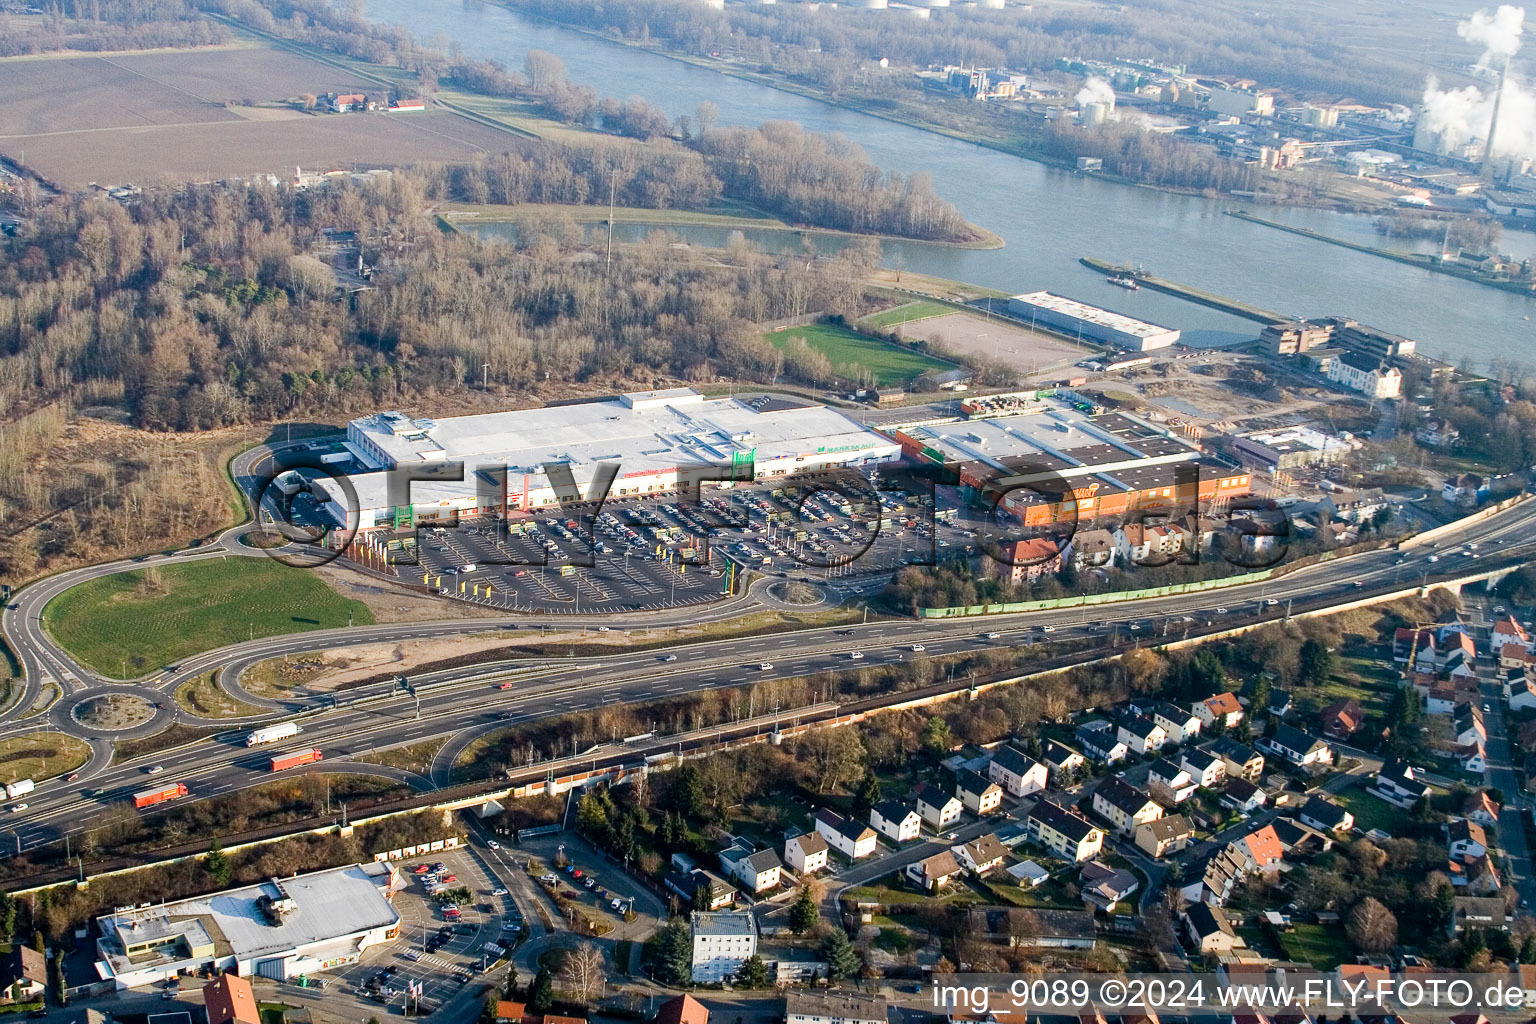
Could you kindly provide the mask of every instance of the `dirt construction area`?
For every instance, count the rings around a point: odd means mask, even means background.
[[[979,358],[1012,366],[1029,375],[1072,363],[1097,353],[1098,349],[1080,349],[1069,341],[997,320],[958,312],[909,322],[903,330],[904,336],[937,344],[945,351],[966,357]]]
[[[291,178],[296,167],[317,171],[360,164],[387,167],[429,160],[459,160],[512,147],[511,136],[447,112],[326,114],[303,112],[288,102],[298,96],[350,91],[378,93],[379,86],[304,56],[252,46],[178,52],[0,59],[0,91],[8,100],[0,109],[0,152],[62,188],[74,189],[89,185],[148,184],[164,179],[197,181],[271,173]]]

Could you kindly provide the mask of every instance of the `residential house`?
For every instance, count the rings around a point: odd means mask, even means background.
[[[909,794],[916,799],[916,809],[921,819],[936,831],[944,829],[960,819],[964,805],[960,799],[945,792],[935,785],[925,782],[919,782]]]
[[[770,849],[751,852],[736,845],[720,852],[722,866],[748,893],[757,894],[776,887],[780,881],[783,864],[776,853]]]
[[[1473,638],[1464,631],[1443,631],[1440,641],[1439,672],[1448,679],[1475,679],[1477,652]]]
[[[1447,924],[1447,933],[1452,938],[1470,928],[1485,930],[1505,930],[1508,926],[1508,918],[1505,900],[1501,897],[1485,897],[1456,895],[1453,899],[1452,913]]]
[[[1082,865],[1079,877],[1079,890],[1083,899],[1107,912],[1134,894],[1139,887],[1139,882],[1135,875],[1129,871],[1112,868],[1096,860],[1091,860]]]
[[[1476,703],[1466,702],[1458,705],[1452,716],[1451,740],[1459,746],[1468,746],[1487,741],[1487,728],[1480,708]]]
[[[1327,516],[1353,524],[1369,523],[1384,508],[1389,507],[1390,501],[1379,488],[1347,489],[1328,493],[1321,501],[1320,508]]]
[[[1160,702],[1151,708],[1151,719],[1164,730],[1167,742],[1182,744],[1198,738],[1203,723],[1199,717],[1168,702]]]
[[[891,798],[878,802],[869,811],[869,825],[878,833],[897,843],[907,842],[919,838],[922,819],[912,805],[898,799]]]
[[[827,809],[819,809],[815,816],[815,830],[832,848],[847,857],[856,860],[869,856],[875,852],[878,844],[877,835],[873,829]]]
[[[1065,809],[1046,798],[1039,799],[1025,818],[1026,831],[1034,839],[1071,861],[1079,862],[1097,855],[1102,847],[1104,833],[1076,812]]]
[[[692,980],[696,983],[718,983],[736,975],[744,962],[757,952],[757,931],[753,915],[749,912],[695,912],[689,916],[693,943],[692,968]]]
[[[1222,908],[1199,901],[1185,909],[1183,916],[1186,933],[1193,948],[1201,954],[1227,953],[1244,944]]]
[[[1319,718],[1323,733],[1327,737],[1346,742],[1364,725],[1364,711],[1359,702],[1351,697],[1329,705],[1319,712]]]
[[[1221,783],[1226,777],[1225,764],[1221,758],[1207,751],[1196,748],[1189,748],[1180,753],[1180,766],[1189,773],[1196,785],[1202,788],[1213,788]]]
[[[1275,818],[1270,825],[1284,853],[1305,857],[1327,852],[1333,848],[1334,841],[1330,834],[1318,830],[1302,824],[1293,818]]]
[[[1113,724],[1104,720],[1097,720],[1079,726],[1075,732],[1076,738],[1085,755],[1104,765],[1111,765],[1122,762],[1128,757],[1130,748],[1125,742],[1117,738]]]
[[[1092,807],[1095,812],[1113,824],[1118,833],[1128,836],[1133,835],[1138,826],[1163,816],[1163,808],[1146,793],[1116,777],[1110,777],[1103,780],[1094,790],[1092,798]]]
[[[1426,629],[1416,629],[1400,627],[1394,631],[1393,648],[1393,659],[1395,663],[1407,665],[1412,662],[1411,671],[1422,674],[1432,674],[1438,670],[1438,658],[1437,643],[1433,631]]]
[[[1427,447],[1442,449],[1451,447],[1458,441],[1460,436],[1459,432],[1449,421],[1439,420],[1428,420],[1415,431],[1415,438],[1418,443]]]
[[[1502,645],[1493,645],[1492,649],[1498,653],[1499,670],[1501,675],[1506,675],[1514,671],[1525,671],[1528,675],[1532,667],[1536,665],[1536,654],[1523,645],[1514,643],[1506,643]]]
[[[687,871],[671,871],[664,877],[664,885],[690,904],[698,897],[700,890],[705,890],[705,900],[710,911],[721,910],[735,904],[738,890],[723,878],[710,871],[695,868]]]
[[[935,892],[947,885],[960,871],[960,867],[954,855],[949,850],[945,850],[906,866],[905,874],[912,883],[927,892]]]
[[[1289,714],[1293,708],[1291,691],[1275,688],[1270,691],[1267,713],[1273,717],[1282,718]]]
[[[1522,711],[1536,708],[1536,672],[1528,672],[1524,669],[1517,669],[1505,680],[1504,689],[1510,709],[1514,711]]]
[[[1482,896],[1494,895],[1502,890],[1502,879],[1490,856],[1486,853],[1480,856],[1448,857],[1446,871],[1456,891],[1465,895]]]
[[[661,1005],[655,1017],[654,1024],[709,1024],[709,1010],[691,996],[684,994],[668,1000]]]
[[[262,1024],[262,1017],[249,980],[234,974],[225,973],[201,987],[209,1024]],[[35,954],[39,971],[36,982],[37,994],[41,995],[43,983],[42,965],[43,957],[34,950],[28,950]]]
[[[364,109],[367,105],[367,99],[365,94],[334,94],[326,98],[326,106],[332,113],[344,113]]]
[[[1235,848],[1234,844],[1213,847],[1185,866],[1183,879],[1179,886],[1179,892],[1186,900],[1220,905],[1228,898],[1238,882],[1248,873],[1247,861]]]
[[[965,808],[975,814],[983,816],[996,813],[999,809],[1003,794],[1001,787],[976,771],[967,769],[957,773],[955,792]]]
[[[1207,728],[1233,728],[1242,720],[1244,712],[1236,696],[1230,692],[1225,692],[1192,704],[1192,711]]]
[[[1262,775],[1265,765],[1265,758],[1261,753],[1231,737],[1220,737],[1203,748],[1222,759],[1228,778],[1238,777],[1256,782]]]
[[[1400,809],[1408,809],[1430,795],[1431,787],[1417,779],[1415,769],[1405,761],[1398,758],[1385,761],[1368,791]]]
[[[1488,840],[1484,826],[1466,819],[1458,819],[1447,826],[1448,851],[1451,857],[1464,860],[1470,858],[1475,859],[1485,856],[1489,850]]]
[[[1117,553],[1115,536],[1106,529],[1077,530],[1069,544],[1070,560],[1074,568],[1080,572],[1087,569],[1107,567],[1114,565]]]
[[[1514,646],[1524,649],[1530,648],[1531,644],[1527,631],[1511,616],[1505,616],[1494,622],[1490,632],[1490,650],[1500,651],[1506,646]]]
[[[1001,557],[992,557],[985,560],[989,573],[1002,581],[1015,584],[1029,582],[1059,572],[1061,565],[1061,553],[1055,541],[1044,537],[1035,537],[1002,542],[999,546]]]
[[[1166,732],[1146,716],[1134,715],[1121,720],[1118,724],[1116,734],[1118,739],[1126,744],[1131,751],[1144,756],[1155,753],[1166,743]]]
[[[1176,558],[1182,548],[1183,532],[1168,526],[1132,522],[1123,524],[1114,530],[1115,555],[1122,565],[1147,566],[1157,566],[1169,564]]]
[[[1228,844],[1245,873],[1259,873],[1271,875],[1278,871],[1286,851],[1274,824],[1269,824],[1244,835]]]
[[[1462,771],[1479,776],[1486,774],[1488,765],[1485,745],[1480,741],[1474,744],[1464,747],[1458,747],[1456,751]]]
[[[1055,740],[1047,740],[1043,746],[1041,760],[1047,768],[1051,784],[1060,786],[1065,777],[1077,777],[1087,765],[1087,761],[1083,754]]]
[[[798,875],[811,875],[828,867],[829,843],[820,834],[813,832],[792,837],[786,841],[784,859],[789,868]]]
[[[1168,758],[1160,758],[1150,766],[1148,776],[1148,788],[1155,797],[1168,805],[1178,805],[1194,796],[1198,786],[1191,773]]]
[[[1463,806],[1463,813],[1468,819],[1485,827],[1493,827],[1498,824],[1499,804],[1495,802],[1487,790],[1480,789],[1468,797]]]
[[[1244,778],[1239,777],[1227,780],[1220,799],[1221,803],[1243,813],[1252,813],[1262,807],[1267,801],[1268,797],[1266,792],[1256,784]]]
[[[1447,503],[1465,506],[1475,504],[1487,497],[1489,490],[1489,482],[1480,475],[1472,473],[1462,473],[1445,479],[1442,488],[1442,500]]]
[[[782,1018],[786,1024],[887,1024],[888,1017],[887,1000],[883,997],[840,992],[799,992],[791,990],[785,993]]]
[[[1005,745],[997,749],[988,768],[988,777],[1003,787],[1004,791],[1013,797],[1022,797],[1045,789],[1050,778],[1046,767],[1013,747]]]
[[[1188,818],[1181,814],[1172,814],[1143,824],[1136,829],[1134,840],[1136,845],[1151,857],[1159,858],[1185,850],[1194,834]]]
[[[1272,736],[1261,738],[1258,742],[1259,747],[1279,757],[1295,767],[1308,768],[1330,764],[1333,759],[1333,751],[1326,743],[1287,724],[1281,724]]]
[[[999,866],[1005,857],[1007,850],[995,834],[988,833],[968,842],[952,846],[950,850],[960,865],[978,875],[983,875]]]
[[[1314,794],[1301,808],[1297,816],[1299,821],[1308,826],[1324,831],[1347,832],[1353,828],[1355,819],[1352,813],[1342,806]]]

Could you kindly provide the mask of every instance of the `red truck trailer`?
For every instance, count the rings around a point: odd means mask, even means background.
[[[317,762],[323,759],[322,751],[317,748],[312,748],[307,750],[275,755],[271,757],[271,771],[276,772],[310,763]]]
[[[188,790],[184,783],[175,782],[135,793],[133,797],[136,808],[143,808],[188,795]]]

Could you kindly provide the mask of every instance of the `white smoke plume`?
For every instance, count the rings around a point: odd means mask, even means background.
[[[1115,95],[1112,87],[1106,79],[1096,76],[1088,78],[1075,97],[1077,104],[1081,106],[1091,103],[1105,103],[1108,107],[1113,108],[1115,103]]]
[[[1471,140],[1488,140],[1498,85],[1485,90],[1474,85],[1458,89],[1441,89],[1438,80],[1432,75],[1427,80],[1415,140],[1441,153],[1450,153]],[[1483,47],[1479,65],[1500,70],[1521,47],[1524,23],[1525,8],[1502,4],[1495,12],[1480,11],[1458,24],[1458,34],[1472,44]],[[1494,151],[1486,156],[1536,158],[1536,92],[1512,74],[1506,75]]]
[[[1506,4],[1500,6],[1495,12],[1479,11],[1458,24],[1458,36],[1485,49],[1478,63],[1483,67],[1500,68],[1508,57],[1513,56],[1521,47],[1525,13],[1524,8]]]

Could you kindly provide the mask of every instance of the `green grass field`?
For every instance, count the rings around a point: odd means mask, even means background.
[[[1293,960],[1311,964],[1321,970],[1327,971],[1348,960],[1352,960],[1354,952],[1342,928],[1328,928],[1314,924],[1297,924],[1291,932],[1280,934],[1279,940],[1287,955]]]
[[[335,627],[374,623],[372,613],[363,602],[345,600],[309,570],[291,568],[266,558],[232,557],[145,570],[136,570],[90,580],[64,592],[44,607],[43,626],[76,660],[112,678],[135,678],[196,653],[251,638]]]
[[[811,348],[825,355],[837,370],[847,366],[861,367],[874,375],[877,384],[882,386],[907,382],[928,371],[951,369],[951,364],[916,351],[906,349],[861,335],[849,329],[828,324],[813,324],[768,333],[767,338],[777,347],[783,348],[791,337],[804,337]]]
[[[1337,795],[1337,801],[1355,816],[1355,831],[1362,834],[1378,828],[1390,835],[1396,835],[1401,831],[1407,812],[1398,809],[1385,801],[1357,786],[1345,790]]]
[[[945,315],[956,312],[956,308],[937,302],[920,300],[889,309],[861,318],[858,322],[867,326],[885,328],[920,319]]]

